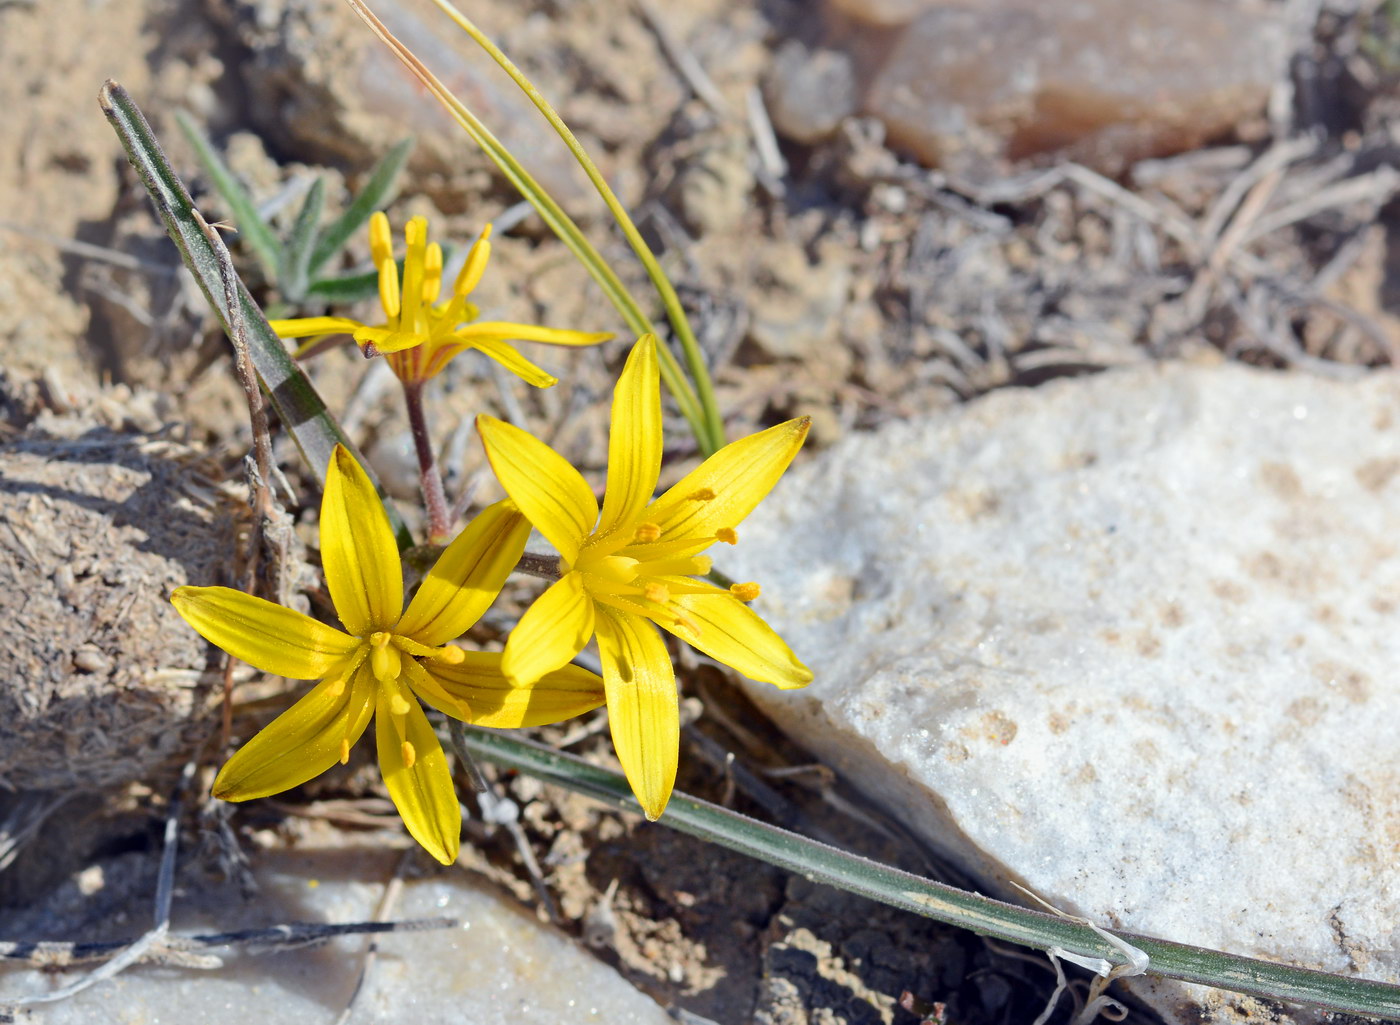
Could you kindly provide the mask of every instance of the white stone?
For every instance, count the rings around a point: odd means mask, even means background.
[[[574,941],[457,871],[406,883],[391,919],[450,917],[461,921],[459,929],[380,935],[378,956],[350,1021],[355,1025],[615,1025],[673,1025],[665,1011]],[[350,999],[361,962],[362,937],[348,937],[317,947],[258,954],[220,948],[226,966],[213,971],[147,966],[132,968],[65,1001],[35,1006],[17,1020],[36,1025],[148,1025],[197,1023],[204,1025],[318,1025],[336,1021]],[[222,931],[298,921],[356,922],[371,919],[399,852],[360,849],[261,855],[258,873],[262,893],[251,905],[240,902],[233,887],[177,899],[176,928],[181,932]],[[0,976],[0,1006],[9,997],[55,989],[72,981],[77,974],[47,975],[27,970]],[[134,933],[147,924],[145,914],[132,922]]]
[[[1381,372],[1347,383],[1227,366],[1166,365],[995,393],[945,415],[851,437],[792,472],[740,530],[740,545],[721,568],[764,587],[758,607],[817,673],[806,691],[748,690],[783,727],[939,847],[1003,890],[1014,879],[1062,909],[1126,930],[1396,982],[1400,963],[1400,764],[1400,376]],[[1188,1000],[1219,1008],[1222,998],[1174,984],[1151,987],[1159,1009],[1189,1019]]]

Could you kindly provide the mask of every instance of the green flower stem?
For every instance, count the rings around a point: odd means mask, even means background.
[[[224,300],[224,284],[218,256],[201,227],[189,193],[169,163],[143,114],[124,89],[109,79],[99,93],[99,104],[125,147],[129,159],[150,194],[167,232],[228,336],[233,337],[232,315]],[[255,369],[284,428],[290,433],[306,463],[322,484],[334,445],[342,444],[365,466],[363,459],[328,410],[318,393],[268,324],[241,279],[236,283],[239,311]],[[413,540],[391,503],[385,502],[400,547],[411,545]]]
[[[361,0],[346,0],[354,11],[447,109],[473,140],[492,160],[521,195],[532,204],[546,224],[586,268],[635,334],[656,333],[655,327],[611,267],[583,234],[577,225],[474,114],[459,101],[373,13]],[[658,348],[661,375],[704,453],[709,454],[721,447],[712,440],[713,432],[700,402],[674,355],[663,345]]]
[[[443,481],[427,426],[422,395],[423,383],[403,383],[403,392],[419,467],[421,486],[428,518],[428,544],[446,544],[451,538],[453,524]]]
[[[704,357],[674,288],[649,247],[602,174],[570,129],[546,99],[500,48],[448,0],[433,1],[442,10],[509,75],[556,131],[603,200],[645,269],[660,297],[683,351],[691,379],[694,384],[704,418],[708,439],[708,455],[725,444],[723,422]]]
[[[1042,950],[1054,948],[1120,965],[1126,961],[1124,954],[1083,923],[990,899],[889,867],[675,791],[660,823],[826,884],[991,937]],[[1337,1011],[1400,1021],[1400,986],[1363,979],[1340,976],[1119,931],[1115,935],[1149,955],[1149,974],[1279,1000],[1307,1003]],[[623,775],[503,732],[469,728],[462,742],[472,754],[594,798],[618,809],[641,812]]]

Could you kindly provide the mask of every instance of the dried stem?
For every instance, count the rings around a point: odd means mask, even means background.
[[[450,539],[453,523],[442,478],[427,428],[422,399],[422,383],[403,382],[404,397],[419,466],[421,484],[428,520],[428,544],[444,544]]]

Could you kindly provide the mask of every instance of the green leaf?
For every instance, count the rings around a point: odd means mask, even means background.
[[[307,287],[306,298],[320,300],[332,305],[353,303],[374,297],[378,294],[379,278],[377,271],[316,280]]]
[[[1126,961],[1124,954],[1083,923],[984,897],[887,866],[675,791],[660,824],[740,852],[814,880],[984,935],[1042,950],[1055,948],[1118,965]],[[1304,1002],[1333,1010],[1400,1021],[1400,986],[1359,978],[1341,976],[1114,930],[1112,934],[1148,954],[1150,974],[1278,1000]],[[510,734],[460,726],[453,720],[454,738],[475,755],[640,815],[640,810],[623,775]]]
[[[279,286],[285,298],[298,304],[304,299],[309,281],[309,266],[318,231],[318,225],[324,206],[325,187],[324,179],[317,177],[310,186],[282,253],[282,261],[279,271]]]
[[[349,239],[362,228],[374,212],[387,206],[397,190],[396,181],[414,146],[414,139],[409,137],[396,144],[374,166],[364,187],[340,216],[320,233],[310,259],[308,274],[314,277],[323,266],[343,248]]]
[[[127,155],[153,200],[166,230],[230,338],[234,333],[232,314],[224,301],[224,282],[219,255],[201,227],[188,191],[170,166],[145,117],[121,86],[109,79],[99,93],[100,106],[124,145]],[[372,472],[272,329],[241,280],[236,281],[238,310],[254,366],[269,399],[283,425],[291,435],[309,468],[322,483],[335,444],[344,444],[373,477]],[[390,502],[385,503],[401,548],[411,546],[412,538]]]
[[[175,112],[177,124],[192,146],[212,184],[228,205],[241,241],[245,242],[252,251],[269,282],[278,280],[281,260],[281,244],[270,227],[258,214],[251,198],[217,154],[210,142],[188,116],[181,112]]]

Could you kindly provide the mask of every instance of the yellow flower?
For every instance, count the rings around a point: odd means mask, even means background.
[[[496,727],[536,726],[582,714],[604,703],[602,680],[577,666],[562,667],[527,690],[510,683],[501,670],[501,653],[469,652],[449,643],[476,622],[494,600],[521,553],[530,527],[510,501],[498,503],[480,514],[441,555],[405,610],[400,558],[385,510],[365,472],[344,447],[337,446],[329,465],[321,511],[321,543],[325,579],[344,631],[260,598],[223,587],[179,587],[171,600],[184,619],[209,641],[266,673],[321,682],[246,744],[223,767],[213,785],[214,796],[235,802],[265,796],[297,786],[349,757],[350,749],[375,715],[378,759],[387,788],[411,835],[438,860],[448,865],[456,859],[460,836],[460,811],[444,752],[418,701],[472,724]]]
[[[508,341],[514,339],[569,346],[592,345],[614,337],[609,333],[591,333],[506,322],[472,323],[480,312],[468,299],[480,281],[489,259],[491,226],[487,226],[471,250],[454,283],[450,298],[438,304],[442,286],[443,254],[438,243],[427,244],[427,220],[420,216],[410,219],[405,230],[407,248],[401,280],[393,255],[389,222],[386,215],[378,211],[371,217],[369,228],[372,257],[378,271],[381,303],[386,319],[381,325],[371,325],[348,318],[327,316],[270,321],[274,332],[286,339],[350,333],[367,355],[386,354],[396,375],[407,384],[420,383],[438,374],[454,356],[468,349],[477,349],[532,385],[549,388],[558,380],[522,356]]]
[[[674,785],[679,743],[678,703],[671,659],[652,622],[750,678],[786,689],[804,686],[813,674],[765,622],[744,604],[759,595],[757,584],[737,584],[728,590],[694,578],[709,572],[712,560],[699,554],[717,541],[735,544],[735,527],[772,488],[800,448],[810,424],[806,418],[789,421],[726,446],[653,502],[662,456],[662,424],[655,337],[646,334],[635,345],[614,392],[607,487],[601,511],[586,481],[560,454],[522,430],[488,416],[478,416],[478,425],[493,469],[510,498],[560,553],[560,576],[526,612],[507,641],[501,668],[512,681],[523,687],[570,661],[596,632],[615,749],[642,809],[653,820],[662,814]]]

